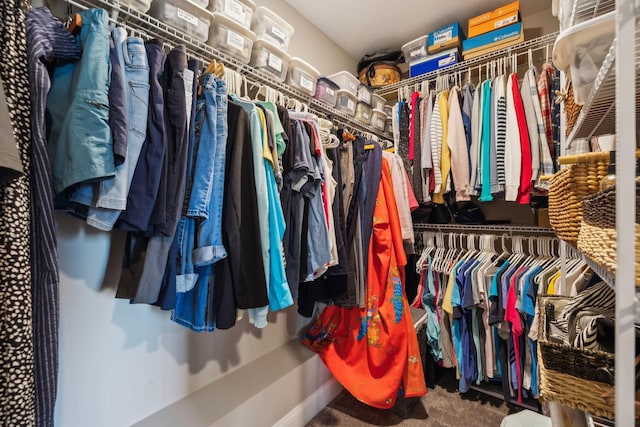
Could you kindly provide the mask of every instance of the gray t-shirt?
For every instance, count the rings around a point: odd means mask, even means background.
[[[18,151],[17,142],[14,135],[3,84],[0,79],[0,183],[5,183],[22,175],[23,171],[21,160]]]

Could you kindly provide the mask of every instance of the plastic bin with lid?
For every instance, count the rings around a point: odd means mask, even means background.
[[[337,93],[336,109],[346,114],[351,116],[355,116],[356,111],[356,107],[358,100],[356,96],[348,90],[344,89],[340,89]]]
[[[199,6],[191,0],[154,0],[149,11],[149,15],[174,28],[181,31],[186,35],[202,42],[208,42],[210,26],[213,19],[212,14],[207,10]]]
[[[152,0],[120,0],[120,2],[126,4],[131,7],[144,13],[147,13],[151,6]]]
[[[357,96],[358,88],[361,83],[356,77],[347,71],[341,71],[332,75],[328,76],[329,79],[337,84],[341,88],[339,89],[347,90],[354,95]]]
[[[244,63],[250,62],[253,44],[256,38],[254,34],[234,21],[219,13],[214,13],[214,20],[211,26],[210,35],[208,44]]]
[[[391,118],[389,116],[385,121],[384,127],[384,131],[388,133],[393,133],[393,122]]]
[[[371,115],[371,125],[376,129],[380,131],[384,131],[385,129],[385,124],[387,117],[387,116],[383,110],[373,108]]]
[[[368,104],[361,101],[356,104],[355,118],[367,124],[370,124],[372,115],[372,107]]]
[[[574,93],[574,99],[577,104],[584,104],[588,97],[589,93],[609,51],[615,37],[615,10],[606,14],[575,25],[560,33],[555,43],[553,51],[553,61],[556,66],[571,77]]]
[[[315,96],[316,84],[321,74],[312,66],[303,60],[299,58],[294,57],[290,62],[287,73],[286,83],[291,86],[310,96]]]
[[[384,111],[386,105],[386,101],[385,98],[379,95],[374,93],[372,97],[371,106],[375,109]]]
[[[360,83],[357,90],[357,96],[359,100],[368,104],[371,104],[372,100],[373,91],[370,87],[364,84]]]
[[[315,98],[324,102],[333,107],[335,107],[337,100],[337,93],[340,89],[338,85],[329,79],[325,77],[321,77],[317,82],[316,87],[316,92],[314,96]]]
[[[250,0],[210,0],[209,4],[211,12],[219,13],[236,22],[245,28],[250,29],[254,12],[257,6]]]
[[[264,71],[272,75],[278,80],[282,82],[285,80],[289,63],[291,59],[287,53],[267,40],[263,39],[257,39],[253,45],[250,64],[253,67],[259,70]]]
[[[288,48],[291,38],[294,33],[294,28],[292,26],[279,16],[266,7],[258,7],[254,14],[251,28],[256,33],[257,37],[263,38],[268,40],[282,49],[286,51]]]
[[[401,49],[404,55],[405,63],[409,63],[409,64],[420,61],[428,56],[428,45],[427,47],[428,39],[428,35],[424,35],[413,40],[403,45]]]

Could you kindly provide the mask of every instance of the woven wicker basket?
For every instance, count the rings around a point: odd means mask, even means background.
[[[548,401],[555,401],[567,406],[592,413],[596,415],[612,419],[614,415],[614,407],[608,403],[606,396],[612,396],[614,392],[612,381],[609,377],[598,374],[602,370],[613,373],[615,362],[613,354],[599,351],[580,350],[571,346],[547,341],[547,327],[546,308],[550,304],[555,307],[560,301],[566,301],[567,297],[545,296],[540,298],[538,305],[541,331],[539,335],[538,348],[538,362],[540,369],[540,399]]]
[[[570,80],[567,90],[567,94],[564,100],[564,109],[566,117],[566,136],[568,136],[573,128],[576,122],[582,108],[582,105],[576,104],[575,102],[572,82]]]
[[[553,175],[549,182],[549,221],[558,237],[574,245],[578,240],[583,211],[582,202],[583,198],[598,192],[600,180],[607,174],[608,161],[600,159],[596,161],[587,163],[586,162],[573,164]]]
[[[578,240],[578,249],[600,264],[608,271],[615,273],[617,264],[616,247],[617,234],[616,229],[616,195],[615,188],[610,188],[583,199],[583,217]],[[636,211],[635,230],[636,242],[640,242],[640,193],[640,183],[636,181]],[[640,285],[640,245],[636,243],[635,256],[636,286]]]

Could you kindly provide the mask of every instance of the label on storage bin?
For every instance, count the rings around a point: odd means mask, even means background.
[[[282,59],[275,55],[271,53],[270,52],[268,59],[268,66],[273,69],[277,70],[278,72],[282,72],[283,67],[283,63]]]
[[[456,57],[454,53],[453,53],[443,58],[438,61],[438,66],[441,67],[450,64],[454,63],[456,59]]]
[[[275,37],[277,39],[283,44],[286,38],[286,34],[278,28],[276,26],[272,26],[271,29],[271,35]]]
[[[326,91],[327,95],[331,96],[332,98],[335,94],[335,91],[334,90],[330,88],[326,88]]]
[[[228,16],[242,24],[245,24],[246,16],[243,7],[241,3],[235,0],[226,0],[224,7],[224,14]]]
[[[379,118],[376,122],[376,126],[379,128],[384,128],[385,126],[385,122],[384,120]]]
[[[411,51],[409,55],[411,59],[413,59],[423,54],[423,48],[418,48],[420,49],[416,49],[412,51]]]
[[[365,112],[363,112],[362,115],[365,120],[369,120],[370,116],[369,113]]]
[[[349,99],[347,102],[347,109],[349,110],[353,110],[355,107],[355,102],[353,100]]]
[[[449,30],[443,32],[439,34],[434,35],[434,44],[446,42],[452,39],[453,37],[453,29],[449,29]]]
[[[239,34],[232,31],[228,31],[227,40],[227,45],[232,47],[240,51],[244,51],[245,42],[245,38],[240,35]]]
[[[301,74],[300,79],[300,86],[310,91],[313,91],[313,81],[305,76]]]
[[[191,25],[198,26],[199,22],[199,21],[198,17],[191,14],[179,8],[176,8],[177,12],[177,17],[181,19],[190,23]]]
[[[499,28],[517,22],[518,18],[517,14],[504,19],[496,21],[494,24],[494,28]]]

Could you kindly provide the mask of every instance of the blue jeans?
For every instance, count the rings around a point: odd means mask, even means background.
[[[202,86],[203,94],[198,98],[195,123],[197,131],[190,155],[189,180],[187,187],[188,204],[187,215],[181,220],[176,241],[180,248],[181,256],[181,272],[176,279],[177,296],[173,320],[196,331],[213,330],[215,326],[214,307],[212,302],[213,292],[209,292],[213,277],[212,264],[227,256],[222,240],[221,224],[222,220],[222,204],[224,192],[227,133],[227,98],[225,82],[216,79],[213,74],[204,75]]]
[[[47,101],[47,112],[50,118],[48,151],[51,161],[54,191],[59,194],[69,187],[82,182],[99,180],[114,176],[115,170],[112,140],[109,124],[109,107],[108,94],[110,78],[108,15],[104,9],[90,9],[80,12],[83,23],[78,39],[82,49],[82,58],[79,62],[65,64],[55,68],[51,80],[51,87]]]
[[[72,197],[72,201],[91,206],[88,211],[87,223],[101,230],[110,231],[113,227],[121,213],[126,207],[127,198],[135,170],[146,135],[149,95],[149,67],[146,51],[142,39],[135,37],[126,38],[126,31],[122,28],[114,28],[113,33],[113,38],[124,73],[127,92],[126,101],[128,130],[127,135],[127,148],[124,162],[116,167],[116,176],[112,179],[102,181],[98,183],[81,185]]]

